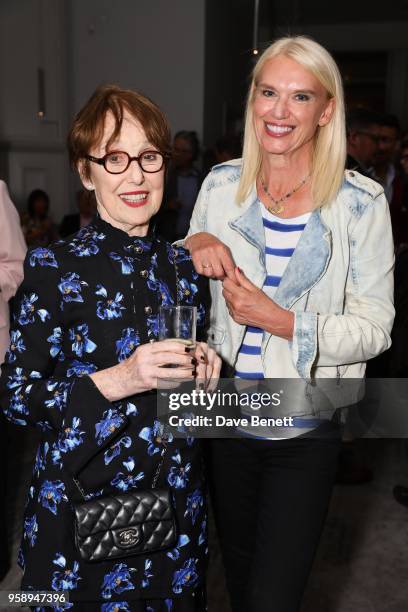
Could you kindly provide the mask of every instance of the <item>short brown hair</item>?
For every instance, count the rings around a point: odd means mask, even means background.
[[[145,132],[148,140],[163,154],[168,155],[171,150],[171,132],[167,119],[157,105],[148,98],[138,92],[121,88],[115,85],[105,84],[97,88],[83,108],[79,111],[74,120],[68,135],[68,145],[70,161],[73,168],[76,168],[80,160],[85,160],[83,172],[86,178],[89,178],[89,163],[85,158],[89,153],[91,148],[98,145],[102,140],[106,115],[109,110],[112,114],[115,122],[114,130],[107,143],[107,148],[116,139],[120,132],[123,122],[124,110],[128,111],[141,125]]]

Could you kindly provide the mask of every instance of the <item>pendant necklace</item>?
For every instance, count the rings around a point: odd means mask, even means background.
[[[299,190],[300,190],[310,177],[309,173],[296,187],[289,192],[280,198],[276,199],[271,195],[263,178],[260,174],[260,179],[261,185],[265,193],[270,200],[272,202],[273,206],[266,205],[266,209],[273,214],[281,214],[284,210],[283,203]]]

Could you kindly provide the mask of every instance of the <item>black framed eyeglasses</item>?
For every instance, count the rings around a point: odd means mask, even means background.
[[[132,161],[137,161],[142,171],[148,173],[152,173],[159,172],[163,167],[165,160],[170,155],[166,154],[163,154],[155,150],[148,150],[143,152],[138,156],[131,157],[129,154],[123,151],[110,151],[100,158],[89,155],[86,156],[86,159],[103,166],[108,173],[115,174],[119,174],[125,172],[128,168]]]

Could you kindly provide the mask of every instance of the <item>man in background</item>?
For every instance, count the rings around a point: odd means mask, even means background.
[[[378,128],[378,145],[374,160],[374,171],[373,178],[383,186],[386,197],[390,207],[392,225],[396,250],[398,251],[401,244],[408,242],[408,216],[404,208],[404,183],[402,173],[396,164],[400,141],[400,127],[398,119],[393,115],[384,115],[380,120]]]
[[[373,165],[375,161],[378,149],[380,136],[380,115],[368,109],[361,108],[357,108],[349,111],[346,118],[347,136],[347,155],[346,168],[350,170],[354,170],[366,176],[373,177]]]
[[[59,233],[62,239],[70,235],[75,233],[90,223],[96,211],[96,205],[94,192],[82,190],[77,192],[77,203],[79,212],[77,213],[71,214],[64,216],[59,229]]]

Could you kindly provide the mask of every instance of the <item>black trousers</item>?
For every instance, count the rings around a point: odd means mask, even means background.
[[[340,434],[336,426],[330,425],[324,437],[302,438],[275,441],[246,439],[219,439],[209,442],[208,456],[210,484],[216,522],[226,574],[226,579],[233,612],[296,612],[299,608],[325,519],[335,476],[340,445]]]

